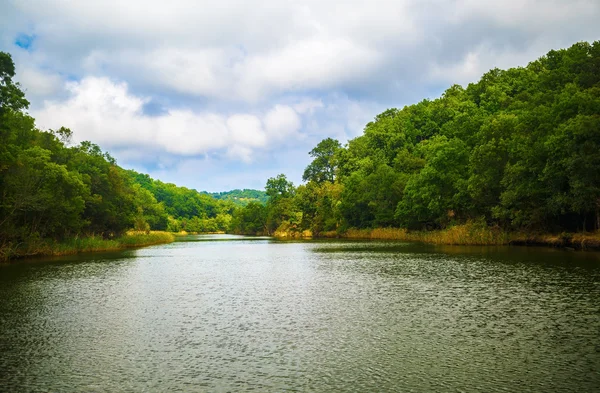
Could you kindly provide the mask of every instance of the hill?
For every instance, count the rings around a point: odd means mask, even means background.
[[[267,203],[268,197],[265,191],[256,190],[252,189],[235,189],[235,190],[213,193],[203,192],[208,195],[209,195],[218,200],[230,201],[237,205],[242,206],[246,206],[250,202],[257,202],[263,204]]]

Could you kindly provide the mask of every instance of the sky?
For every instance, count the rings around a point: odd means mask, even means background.
[[[332,137],[343,143],[361,134],[365,125],[386,108],[397,108],[440,96],[450,85],[474,82],[489,69],[524,66],[553,49],[565,48],[576,42],[600,40],[600,0],[428,0],[312,1],[266,0],[262,1],[146,0],[1,0],[0,5],[0,50],[12,54],[17,68],[17,77],[31,103],[30,112],[40,129],[71,128],[74,143],[90,139],[117,159],[119,166],[150,174],[154,178],[199,190],[222,191],[238,188],[263,189],[267,179],[283,173],[297,185],[311,159],[307,153],[322,139]]]

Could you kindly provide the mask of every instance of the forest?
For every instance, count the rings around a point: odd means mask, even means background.
[[[410,231],[436,231],[467,224],[503,232],[511,231],[552,233],[597,231],[600,227],[600,40],[593,43],[580,42],[567,49],[553,50],[526,66],[505,70],[493,69],[483,75],[480,80],[465,87],[453,85],[437,99],[423,101],[403,108],[386,110],[365,126],[364,134],[343,145],[330,138],[323,140],[309,153],[313,160],[303,174],[304,183],[296,187],[283,175],[267,180],[266,191],[269,199],[265,206],[253,202],[233,213],[232,230],[239,233],[295,235],[304,234],[317,236],[331,232],[342,234],[354,229],[399,228]]]
[[[9,53],[0,52],[0,260],[40,253],[41,245],[88,238],[117,239],[128,231],[213,232],[285,236],[341,235],[350,231],[395,228],[407,231],[433,232],[463,225],[491,228],[498,232],[520,231],[534,233],[591,232],[600,230],[600,41],[578,43],[567,49],[553,50],[524,67],[488,71],[476,84],[450,86],[439,98],[382,112],[364,127],[364,134],[343,145],[333,138],[324,139],[308,153],[313,161],[305,168],[302,185],[294,186],[283,173],[266,181],[265,192],[245,189],[211,194],[177,186],[118,166],[114,158],[90,141],[72,144],[72,131],[65,127],[55,130],[40,130],[27,112],[29,104],[19,84],[13,81],[16,69]]]
[[[150,214],[145,220],[151,230],[166,230],[172,232],[224,232],[229,230],[232,214],[236,207],[235,203],[227,199],[219,200],[206,193],[152,179],[149,175],[138,173],[132,170],[125,171],[133,183],[150,193],[162,209],[161,214]]]
[[[211,196],[216,199],[230,201],[239,206],[245,206],[251,202],[257,202],[263,204],[267,202],[268,198],[265,191],[250,189],[236,189],[234,190],[221,192],[211,193],[203,192],[206,194]]]
[[[197,191],[152,179],[148,176],[120,168],[113,157],[92,142],[85,141],[75,145],[71,143],[72,131],[65,127],[55,130],[39,130],[35,125],[35,121],[27,112],[29,104],[19,84],[13,81],[15,74],[14,62],[8,53],[0,52],[0,261],[20,256],[54,253],[58,250],[79,250],[82,240],[94,240],[97,250],[140,241],[132,237],[121,238],[129,229],[144,232],[152,230],[202,232],[228,231],[235,206],[232,202],[221,201]],[[113,239],[121,239],[118,245],[109,242]],[[141,239],[142,243],[156,239]]]

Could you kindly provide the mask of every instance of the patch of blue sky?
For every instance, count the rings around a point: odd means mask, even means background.
[[[36,39],[36,35],[30,35],[23,33],[19,33],[21,34],[18,34],[14,41],[14,44],[19,47],[28,51],[32,50],[32,47]]]
[[[142,110],[143,114],[148,116],[155,117],[165,115],[168,113],[168,109],[159,102],[155,100],[150,100],[143,105]]]

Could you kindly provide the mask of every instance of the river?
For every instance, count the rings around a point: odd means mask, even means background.
[[[0,267],[0,390],[14,392],[172,392],[281,391],[356,392],[387,391],[410,392],[591,392],[600,390],[600,254],[539,248],[501,247],[441,247],[393,242],[357,241],[284,241],[223,235],[188,236],[170,244],[110,254],[90,254],[46,260],[24,261]]]

